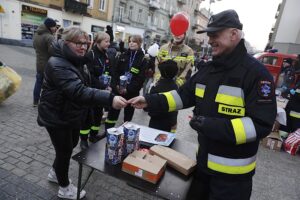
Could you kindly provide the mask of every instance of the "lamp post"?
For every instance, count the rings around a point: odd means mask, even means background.
[[[216,2],[216,1],[216,0],[211,0],[209,2],[209,7],[208,14],[210,19],[211,13],[211,4]],[[217,1],[220,1],[222,0],[217,0]]]

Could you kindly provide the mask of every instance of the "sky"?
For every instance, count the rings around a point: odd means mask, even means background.
[[[274,25],[276,21],[275,16],[279,4],[283,0],[215,0],[215,3],[211,3],[211,11],[215,14],[224,10],[230,9],[234,9],[238,13],[240,20],[243,25],[243,30],[245,35],[245,39],[254,47],[259,50],[264,50],[267,43],[269,34],[273,25]],[[205,0],[201,3],[200,7],[209,9],[209,0]]]

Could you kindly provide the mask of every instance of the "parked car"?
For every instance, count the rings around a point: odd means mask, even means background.
[[[288,54],[273,52],[261,52],[263,53],[258,53],[254,55],[254,57],[263,63],[271,74],[272,74],[276,86],[279,86],[278,83],[279,76],[282,70],[283,64],[283,60],[287,58],[290,58],[294,60],[297,60],[297,55],[295,54]],[[295,78],[295,84],[300,78],[300,72],[297,72]]]

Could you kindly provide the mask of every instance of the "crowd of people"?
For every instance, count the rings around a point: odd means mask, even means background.
[[[77,27],[61,28],[56,31],[56,22],[48,17],[39,28],[34,39],[34,46],[37,56],[37,71],[33,102],[34,106],[38,106],[38,124],[45,127],[48,132],[56,153],[55,159],[48,175],[48,180],[59,184],[58,197],[69,199],[76,199],[77,189],[68,176],[70,161],[73,150],[79,142],[82,149],[90,148],[88,141],[94,143],[106,136],[107,129],[114,127],[119,117],[120,110],[124,109],[124,122],[132,120],[135,109],[145,108],[150,117],[149,127],[176,133],[178,110],[194,106],[194,116],[190,122],[191,127],[197,131],[199,146],[197,157],[197,169],[187,199],[250,199],[252,188],[252,177],[255,171],[256,161],[255,161],[259,140],[269,134],[276,116],[276,104],[273,79],[264,66],[247,53],[244,43],[242,28],[238,15],[234,10],[226,10],[211,17],[206,29],[198,32],[207,33],[212,50],[212,59],[208,62],[206,57],[196,65],[197,73],[192,73],[194,62],[194,52],[185,42],[186,33],[173,36],[172,40],[160,47],[156,44],[151,47],[158,50],[153,52],[149,48],[149,53],[142,48],[143,40],[141,36],[133,34],[128,37],[128,50],[121,41],[119,52],[111,46],[114,40],[111,26],[107,27],[107,32],[97,32],[92,44],[86,32]],[[103,111],[108,111],[104,133],[99,134]],[[80,193],[80,198],[84,197],[86,193],[83,189]],[[142,88],[145,96],[139,96]]]

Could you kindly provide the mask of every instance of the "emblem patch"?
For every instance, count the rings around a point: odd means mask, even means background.
[[[273,85],[271,82],[272,81],[265,80],[263,80],[259,82],[258,87],[258,94],[262,97],[267,99],[271,97],[272,96],[273,88],[274,90]]]

